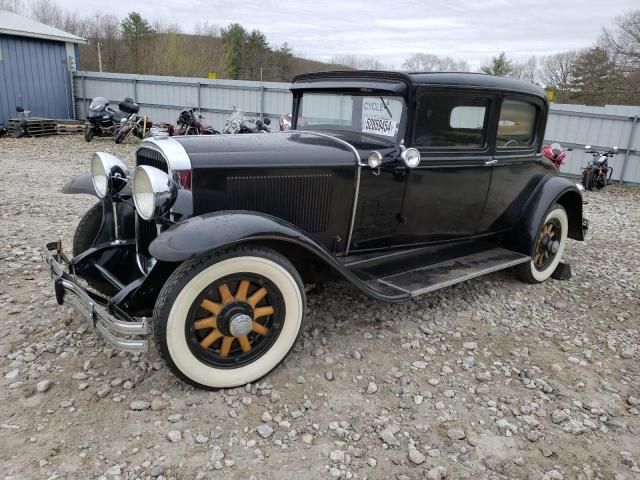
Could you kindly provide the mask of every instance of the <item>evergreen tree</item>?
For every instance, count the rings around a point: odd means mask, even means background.
[[[139,72],[141,59],[140,55],[141,49],[141,45],[144,36],[153,33],[153,29],[147,20],[146,20],[137,12],[130,12],[128,16],[122,20],[121,24],[122,36],[134,60],[134,69]]]
[[[513,66],[513,62],[507,58],[505,52],[501,52],[498,57],[492,57],[491,61],[485,64],[481,67],[481,71],[486,74],[498,76],[510,76],[514,70]]]

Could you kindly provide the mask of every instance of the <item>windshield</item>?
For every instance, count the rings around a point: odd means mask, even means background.
[[[102,97],[95,97],[91,102],[89,108],[92,110],[99,110],[105,107],[109,102],[106,98]]]
[[[316,93],[311,92],[303,94],[298,111],[297,124],[297,129],[301,130],[310,129],[319,129],[342,130],[378,136],[393,141],[398,141],[404,108],[404,98],[397,96],[378,95],[372,94],[330,93]]]

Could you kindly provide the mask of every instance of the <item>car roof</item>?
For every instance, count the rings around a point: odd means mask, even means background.
[[[542,88],[527,81],[478,73],[462,72],[426,72],[359,70],[355,71],[337,71],[310,73],[298,75],[293,79],[292,90],[319,88],[338,88],[342,86],[357,86],[361,81],[367,86],[381,83],[381,89],[388,89],[384,86],[398,84],[398,88],[388,88],[399,93],[404,88],[420,86],[430,86],[486,89],[538,96],[546,100],[546,93]]]

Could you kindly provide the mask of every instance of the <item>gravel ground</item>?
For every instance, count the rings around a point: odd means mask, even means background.
[[[565,256],[574,269],[573,279],[530,286],[518,282],[512,272],[500,272],[398,305],[378,303],[344,284],[331,285],[321,294],[310,294],[308,315],[299,342],[287,360],[261,383],[227,391],[205,392],[186,386],[171,375],[154,350],[145,355],[121,354],[90,333],[69,307],[58,307],[40,257],[41,244],[62,237],[68,251],[77,219],[94,203],[91,197],[62,195],[59,190],[70,177],[87,171],[90,154],[99,148],[131,160],[135,144],[116,145],[102,138],[88,145],[79,137],[53,137],[49,139],[0,139],[0,274],[3,282],[0,288],[0,472],[3,478],[132,479],[142,478],[337,479],[625,479],[640,478],[640,310],[639,271],[640,191],[613,186],[587,196],[591,231],[585,243],[569,241]]]

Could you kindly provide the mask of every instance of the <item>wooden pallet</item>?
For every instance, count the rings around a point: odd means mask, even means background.
[[[27,131],[27,136],[38,137],[42,136],[57,135],[56,124],[53,120],[40,118],[31,118],[21,119],[13,118],[8,121],[8,127],[10,132],[17,130],[24,121],[26,121]]]
[[[82,124],[66,124],[56,123],[56,130],[58,135],[80,134],[84,132],[85,126]]]

